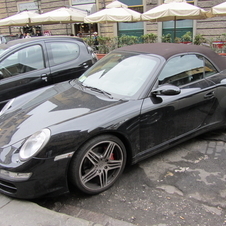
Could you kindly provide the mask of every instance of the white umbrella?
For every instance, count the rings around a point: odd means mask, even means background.
[[[125,4],[117,0],[113,1],[113,2],[108,4],[107,6],[106,4],[106,8],[127,8],[129,7]]]
[[[84,21],[84,17],[88,14],[85,12],[84,12],[81,10],[70,7],[71,8],[63,7],[52,11],[41,14],[35,17],[31,18],[31,22],[35,24],[50,24],[65,23],[82,22]]]
[[[226,2],[224,2],[222,3],[212,7],[210,11],[208,11],[208,17],[221,16],[226,16]]]
[[[207,18],[207,11],[191,4],[187,3],[186,0],[165,0],[165,3],[154,8],[142,14],[141,17],[143,21],[159,22],[164,21],[169,21],[174,20],[174,35],[176,38],[176,20],[183,19],[203,19]]]
[[[106,8],[90,15],[85,17],[84,20],[85,23],[96,23],[115,22],[129,22],[140,21],[141,17],[141,14],[133,10],[129,9],[127,5],[124,4],[119,1],[116,0],[106,6]]]
[[[169,0],[164,3],[142,14],[142,20],[155,22],[166,21],[184,19],[203,19],[207,18],[207,13],[205,10],[193,5],[186,2],[186,0]]]
[[[28,24],[28,26],[31,22],[31,18],[32,18],[39,15],[40,14],[33,12],[35,11],[23,11],[21,12],[20,12],[12,16],[10,16],[6,18],[0,20],[0,26],[24,26]]]

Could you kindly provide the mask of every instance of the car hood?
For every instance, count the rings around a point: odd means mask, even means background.
[[[0,126],[0,147],[2,148],[17,143],[36,132],[40,130],[67,120],[85,115],[120,103],[120,101],[113,100],[101,95],[97,95],[85,92],[80,89],[73,86],[68,82],[65,82],[46,88],[38,90],[16,98],[11,108],[4,114],[0,118],[1,121]]]

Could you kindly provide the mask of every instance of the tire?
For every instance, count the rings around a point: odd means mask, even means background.
[[[126,150],[124,145],[117,137],[110,135],[103,135],[96,137],[89,141],[81,148],[77,151],[75,156],[72,159],[69,171],[69,176],[70,180],[74,186],[84,193],[92,195],[100,193],[106,190],[112,186],[119,177],[123,171],[125,167],[126,159]]]

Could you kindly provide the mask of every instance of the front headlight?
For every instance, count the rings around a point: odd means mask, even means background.
[[[27,160],[32,157],[40,151],[46,144],[49,140],[51,133],[49,129],[46,128],[42,130],[35,133],[27,139],[21,148],[19,154],[20,159],[23,161]]]

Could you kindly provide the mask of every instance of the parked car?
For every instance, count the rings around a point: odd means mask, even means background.
[[[154,43],[123,47],[112,52],[95,64],[77,79],[57,84],[34,91],[11,100],[1,112],[0,125],[0,192],[10,196],[21,198],[33,198],[48,195],[55,195],[66,192],[71,189],[78,189],[88,194],[97,194],[104,191],[113,185],[123,171],[126,164],[133,164],[181,142],[214,129],[225,127],[226,121],[225,113],[226,109],[226,82],[225,59],[206,47],[180,44]]]
[[[95,63],[97,59],[91,48],[81,39],[68,36],[51,36],[49,37],[43,36],[41,37],[35,37],[11,41],[5,44],[0,44],[0,107],[4,105],[9,99],[38,88],[64,81],[79,77],[82,73]]]
[[[9,42],[9,41],[19,39],[19,36],[17,35],[0,35],[0,44],[3,44]]]

